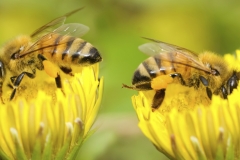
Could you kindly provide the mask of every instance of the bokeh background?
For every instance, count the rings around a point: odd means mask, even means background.
[[[88,140],[84,145],[78,156],[78,159],[91,160],[154,160],[158,159],[167,160],[168,158],[158,152],[148,139],[146,138],[138,128],[138,124],[137,117],[131,103],[131,96],[138,92],[122,88],[122,83],[131,84],[131,78],[135,69],[147,56],[142,53],[138,50],[138,46],[148,41],[140,37],[147,37],[156,39],[184,47],[199,53],[206,50],[213,51],[220,54],[229,53],[234,53],[240,46],[240,1],[236,0],[173,0],[34,0],[0,0],[0,44],[1,44],[19,34],[29,34],[42,25],[53,19],[77,8],[85,6],[83,10],[73,15],[67,19],[67,22],[76,22],[84,24],[90,27],[90,31],[82,37],[98,48],[104,59],[101,65],[100,74],[104,76],[105,84],[103,101],[96,124],[97,130]]]

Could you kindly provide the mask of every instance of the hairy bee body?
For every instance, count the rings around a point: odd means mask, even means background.
[[[89,29],[87,26],[81,24],[75,23],[64,24],[67,17],[82,9],[80,8],[73,11],[51,21],[38,29],[30,36],[26,35],[22,35],[15,38],[10,41],[3,46],[0,50],[0,96],[2,99],[2,86],[10,86],[13,90],[9,100],[14,98],[16,90],[22,81],[23,77],[26,76],[32,79],[36,77],[36,70],[45,70],[47,74],[55,79],[56,84],[58,88],[62,88],[60,75],[57,68],[54,66],[58,66],[65,74],[72,76],[72,66],[78,66],[76,67],[91,65],[101,61],[102,59],[100,54],[96,48],[92,45],[79,37],[85,34]]]
[[[128,86],[124,85],[124,87],[139,90],[154,90],[157,92],[153,98],[152,108],[157,108],[161,105],[164,99],[166,89],[168,84],[175,83],[179,83],[185,86],[192,87],[196,89],[205,88],[207,96],[211,99],[213,93],[214,94],[219,95],[223,98],[227,98],[227,95],[231,94],[233,89],[237,87],[240,77],[239,72],[234,71],[225,61],[222,57],[215,54],[211,52],[205,52],[199,55],[197,55],[191,51],[180,47],[152,39],[148,39],[154,42],[144,44],[138,48],[145,53],[152,55],[144,61],[139,65],[137,69],[134,73],[132,81],[132,86]]]

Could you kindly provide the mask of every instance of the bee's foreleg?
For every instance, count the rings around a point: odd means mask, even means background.
[[[4,100],[3,99],[2,94],[3,80],[5,76],[4,64],[0,61],[0,96],[2,103],[3,104],[4,104]]]
[[[223,98],[226,99],[227,99],[228,93],[227,94],[227,90],[223,85],[220,89],[222,93]]]
[[[2,83],[0,83],[0,96],[2,103],[3,105],[4,103],[4,101],[2,95]]]
[[[209,86],[209,82],[208,81],[205,77],[201,76],[199,76],[199,78],[202,83],[206,88],[206,92],[209,99],[211,100],[212,96],[212,94],[213,94],[211,90],[208,86]],[[222,90],[223,88],[222,92],[224,97],[224,91],[223,91],[225,88],[223,86]]]
[[[239,71],[237,74],[234,70],[233,74],[227,82],[226,84],[227,94],[231,94],[233,90],[237,88],[239,79],[237,75],[238,73],[239,75]]]
[[[211,101],[212,98],[212,92],[210,88],[208,87],[206,87],[206,91],[207,95]]]
[[[22,81],[23,78],[25,74],[30,78],[34,78],[35,76],[35,74],[27,72],[22,72],[20,75],[16,76],[10,77],[10,79],[13,83],[13,90],[11,94],[10,99],[11,100],[14,98],[16,91],[18,87]]]
[[[208,81],[205,77],[201,76],[199,76],[199,78],[203,85],[207,87],[209,86],[209,82]]]

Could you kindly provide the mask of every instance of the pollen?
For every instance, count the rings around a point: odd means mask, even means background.
[[[58,68],[55,66],[57,65],[55,65],[51,62],[47,60],[44,60],[43,63],[44,69],[45,71],[50,77],[55,78],[58,76]]]
[[[171,76],[167,75],[160,75],[162,76],[158,76],[152,80],[151,84],[151,88],[155,89],[153,90],[158,90],[162,89],[167,88],[167,85],[173,82],[173,78]]]

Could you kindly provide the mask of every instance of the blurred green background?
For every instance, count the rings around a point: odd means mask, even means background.
[[[131,84],[131,79],[134,71],[137,67],[147,56],[143,54],[138,50],[138,46],[146,42],[148,42],[140,37],[147,37],[156,39],[184,47],[199,53],[205,50],[213,51],[221,54],[228,53],[232,53],[240,47],[240,1],[236,0],[194,0],[131,0],[34,0],[0,0],[0,44],[1,44],[19,34],[29,34],[42,25],[53,19],[77,8],[85,6],[83,10],[75,14],[68,18],[67,22],[76,22],[84,24],[90,27],[90,32],[82,37],[98,48],[104,59],[101,65],[100,73],[104,78],[104,95],[99,115],[96,124],[99,128],[95,134],[88,139],[79,154],[79,159],[94,160],[145,160],[168,159],[156,150],[149,140],[144,136],[137,126],[138,122],[137,117],[131,103],[131,96],[138,92],[121,88],[122,83]]]

